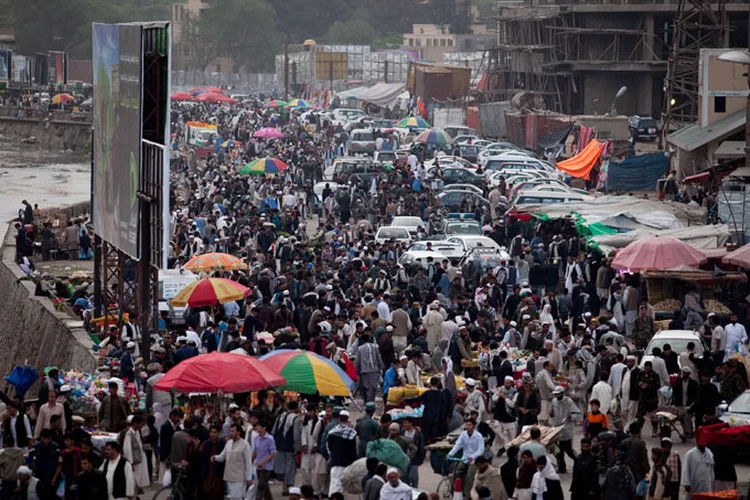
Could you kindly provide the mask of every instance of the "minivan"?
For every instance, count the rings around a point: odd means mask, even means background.
[[[349,140],[348,148],[350,154],[370,154],[374,153],[376,148],[374,135],[372,130],[368,129],[357,129],[352,131]]]

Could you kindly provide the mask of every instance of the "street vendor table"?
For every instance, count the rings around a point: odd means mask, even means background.
[[[118,435],[117,433],[99,432],[95,432],[91,434],[91,440],[94,448],[103,453],[106,443],[112,441],[117,441]]]

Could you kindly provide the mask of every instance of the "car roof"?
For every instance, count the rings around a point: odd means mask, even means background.
[[[683,338],[700,338],[700,334],[698,332],[691,330],[662,330],[655,335],[652,339],[659,338],[676,338],[674,339]]]

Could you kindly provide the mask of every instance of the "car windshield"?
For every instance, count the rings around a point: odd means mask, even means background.
[[[750,391],[746,391],[738,396],[729,406],[727,410],[731,413],[746,414],[750,414]]]
[[[479,224],[465,223],[451,223],[453,224],[448,224],[446,232],[453,234],[481,234],[481,228]]]
[[[373,141],[374,137],[372,133],[366,132],[357,132],[359,133],[354,133],[352,136],[352,140],[355,141]]]
[[[410,227],[423,225],[421,219],[417,217],[395,217],[393,221],[392,226],[403,226]]]
[[[378,160],[383,161],[396,161],[396,154],[391,152],[381,152],[379,153],[378,154]]]
[[[670,338],[657,336],[652,339],[647,348],[646,353],[650,354],[653,349],[657,347],[663,351],[663,347],[665,344],[669,344],[673,352],[680,353],[687,351],[687,344],[692,341],[695,345],[695,351],[696,356],[702,356],[704,349],[702,343],[694,338]]]
[[[475,255],[470,259],[484,271],[491,268],[495,269],[494,268],[500,265],[501,260],[502,260],[500,255],[492,254],[488,254],[484,255]]]
[[[653,119],[641,119],[637,125],[641,128],[655,128],[656,126],[656,121]]]
[[[409,238],[408,231],[402,228],[392,227],[394,228],[380,228],[378,235],[381,238]]]

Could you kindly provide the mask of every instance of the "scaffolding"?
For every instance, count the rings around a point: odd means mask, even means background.
[[[665,108],[662,141],[671,130],[698,120],[699,76],[699,62],[700,50],[706,48],[719,48],[724,47],[727,33],[727,20],[724,0],[679,0],[678,10],[673,27],[672,40],[665,84]]]

